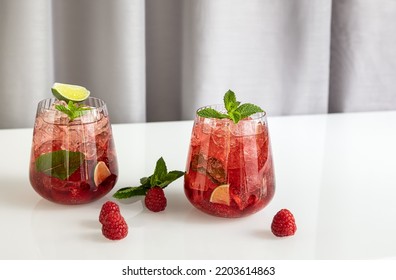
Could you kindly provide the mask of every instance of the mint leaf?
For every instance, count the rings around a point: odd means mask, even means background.
[[[158,177],[158,179],[162,180],[165,175],[167,174],[167,169],[166,164],[163,158],[162,157],[157,161],[156,166],[154,172],[154,176]]]
[[[237,101],[235,94],[232,90],[228,90],[225,94],[223,100],[225,109],[227,110],[227,114],[222,113],[212,108],[205,108],[197,112],[197,115],[201,117],[222,119],[227,118],[232,120],[236,124],[241,120],[249,116],[259,112],[264,112],[259,106],[249,103],[241,104],[241,102]]]
[[[179,178],[185,174],[185,172],[175,170],[168,172],[167,170],[166,163],[162,157],[156,162],[156,166],[153,174],[147,177],[142,177],[140,180],[140,186],[132,187],[127,187],[119,189],[113,196],[114,198],[121,199],[129,198],[129,197],[141,195],[145,195],[148,190],[152,187],[156,186],[160,186],[161,188],[165,188],[171,183]]]
[[[234,111],[229,112],[230,119],[236,124],[237,123],[242,119],[241,114],[236,110]]]
[[[56,109],[64,113],[69,117],[70,121],[72,121],[77,118],[81,116],[86,113],[86,111],[90,110],[90,108],[89,107],[81,106],[72,102],[73,101],[69,101],[68,104],[68,106],[66,107],[62,105],[56,105],[55,108]]]
[[[235,112],[237,112],[240,114],[241,118],[242,119],[243,119],[249,116],[259,112],[265,112],[258,106],[253,104],[247,103],[240,105],[236,110]]]
[[[233,91],[229,90],[225,93],[223,100],[224,98],[224,104],[226,109],[228,113],[233,111],[239,106],[240,102],[239,103],[236,99],[235,93]]]
[[[141,186],[137,186],[139,187],[127,187],[119,189],[113,196],[114,198],[121,199],[125,199],[134,196],[138,196],[145,195],[148,189]]]
[[[184,172],[180,171],[171,171],[165,175],[162,182],[158,185],[163,188],[167,186],[172,182],[176,180],[180,177],[184,175]]]
[[[157,161],[156,166],[154,172],[152,176],[150,176],[150,184],[151,186],[155,186],[161,184],[162,181],[167,172],[167,168],[165,162],[162,157]]]
[[[62,105],[56,105],[55,108],[60,111],[66,114],[69,118],[69,119],[74,120],[74,118],[73,114],[69,109]]]
[[[216,110],[212,108],[205,108],[203,109],[198,111],[197,113],[200,117],[209,118],[215,118],[220,119],[229,118],[227,114],[225,114],[221,113]]]
[[[150,182],[150,177],[143,177],[140,179],[140,183],[143,185],[146,184]]]
[[[37,172],[42,172],[50,176],[63,180],[67,179],[71,175],[80,167],[83,162],[85,158],[84,154],[80,152],[75,152],[64,150],[60,150],[48,153],[40,155],[36,160],[35,165]]]

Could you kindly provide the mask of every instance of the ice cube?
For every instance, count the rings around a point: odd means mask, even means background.
[[[53,103],[50,109],[47,109],[41,112],[40,114],[44,121],[49,124],[59,124],[64,125],[68,123],[69,121],[69,117],[63,112],[62,112],[55,108],[55,104],[56,106],[57,104]]]
[[[67,107],[68,103],[63,100],[56,100],[52,103],[51,108],[52,110],[56,110],[56,106],[59,105],[66,107]]]
[[[95,142],[84,142],[82,143],[81,143],[78,149],[80,152],[84,153],[86,161],[87,160],[91,160],[97,158],[97,147]]]
[[[89,123],[96,122],[100,120],[101,116],[100,112],[96,109],[95,108],[91,108],[90,110],[83,111],[82,115],[81,115],[80,119],[82,123]]]
[[[257,124],[256,121],[252,120],[242,120],[236,124],[234,123],[232,123],[229,127],[230,130],[233,135],[238,136],[254,135],[257,133],[256,128],[257,128]]]

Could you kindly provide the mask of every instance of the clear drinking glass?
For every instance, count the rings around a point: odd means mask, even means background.
[[[96,98],[90,97],[81,103],[90,109],[71,122],[67,115],[55,109],[55,105],[65,103],[54,98],[43,100],[38,104],[34,127],[29,174],[31,184],[37,193],[47,200],[63,204],[81,204],[91,202],[104,196],[114,187],[118,176],[118,166],[111,126],[105,102]]]
[[[192,131],[184,184],[185,193],[190,202],[197,208],[211,215],[230,218],[247,216],[264,208],[273,198],[275,190],[275,180],[268,125],[265,113],[257,113],[246,119],[242,120],[235,124],[229,119],[204,118],[196,115]],[[209,107],[226,113],[223,105],[213,105]]]

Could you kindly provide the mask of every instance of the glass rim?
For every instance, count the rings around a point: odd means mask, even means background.
[[[85,105],[92,106],[92,109],[99,109],[106,108],[106,102],[103,100],[99,98],[95,97],[88,97],[88,98],[84,100],[79,102],[74,102],[76,103]],[[48,107],[48,108],[42,106],[48,102],[47,105],[50,105],[54,103],[55,101],[60,100],[54,97],[50,97],[40,100],[38,103],[37,108],[43,107],[42,109],[51,111],[55,111],[56,109]],[[90,104],[85,104],[86,100],[91,101],[95,104],[94,105]]]
[[[56,125],[63,126],[75,126],[88,124],[97,122],[104,116],[108,116],[108,113],[106,103],[102,99],[94,97],[90,97],[80,102],[75,103],[90,107],[90,110],[84,111],[85,113],[79,116],[73,121],[65,121],[67,118],[58,122],[52,121],[48,121],[44,119],[45,122]],[[53,104],[60,99],[53,97],[50,98],[46,98],[40,101],[37,106],[36,119],[39,115],[43,116],[45,115],[50,118],[60,112],[52,106]]]
[[[231,120],[227,118],[223,119],[222,119],[210,117],[202,117],[198,115],[198,113],[199,111],[207,108],[211,108],[216,109],[214,108],[219,108],[223,109],[224,113],[226,113],[225,105],[220,103],[218,104],[213,104],[199,107],[195,112],[195,116],[207,119],[215,120],[219,121],[224,120]],[[258,112],[253,114],[249,116],[249,119],[242,119],[238,122],[243,122],[256,120],[260,119],[265,118],[267,117],[267,113],[264,109],[263,112]]]

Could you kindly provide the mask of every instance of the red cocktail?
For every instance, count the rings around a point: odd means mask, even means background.
[[[196,116],[192,132],[185,177],[185,193],[190,202],[197,208],[209,214],[224,217],[242,217],[256,212],[265,207],[273,197],[275,189],[274,169],[273,165],[268,127],[265,112],[260,112],[242,120],[236,124],[230,119],[219,119]],[[221,111],[221,106],[209,106]]]
[[[56,104],[66,105],[64,101],[59,101],[55,99],[45,99],[39,103],[34,127],[30,166],[30,181],[35,191],[43,197],[51,201],[63,204],[78,204],[87,203],[104,196],[114,187],[118,174],[117,162],[110,121],[105,103],[99,99],[90,97],[78,106],[84,106],[84,111],[77,119],[70,120],[67,115],[54,108]]]

